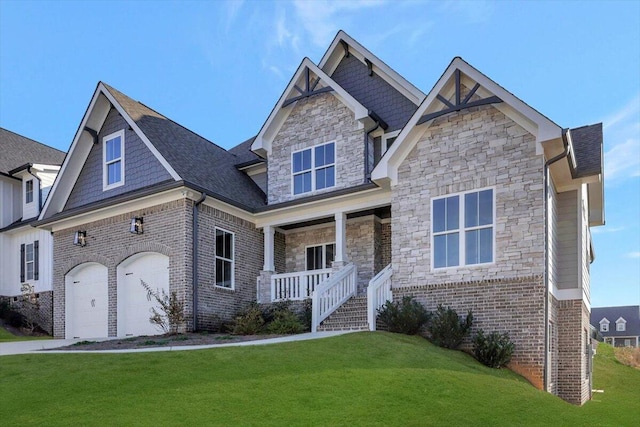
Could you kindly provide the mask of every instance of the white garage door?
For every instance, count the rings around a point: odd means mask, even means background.
[[[66,338],[95,338],[108,336],[108,268],[98,263],[86,263],[73,268],[65,277],[65,334]]]
[[[118,336],[158,335],[164,332],[150,322],[151,308],[155,307],[162,315],[157,302],[153,298],[149,301],[147,293],[141,284],[141,279],[154,290],[169,292],[169,258],[163,254],[147,252],[135,255],[122,262],[117,268],[118,288],[117,298],[118,314],[117,321]]]

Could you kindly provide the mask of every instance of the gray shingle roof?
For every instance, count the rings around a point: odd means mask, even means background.
[[[577,166],[573,177],[578,178],[595,175],[602,173],[603,149],[603,138],[602,123],[592,125],[584,126],[570,130],[572,140],[575,152]]]
[[[0,157],[0,171],[6,174],[12,170],[29,163],[36,163],[52,165],[61,165],[65,157],[65,153],[61,151],[2,128],[0,128],[0,151],[2,154]]]
[[[590,318],[590,322],[599,332],[600,328],[600,321],[605,318],[610,321],[609,332],[602,332],[602,336],[640,336],[640,306],[635,306],[626,306],[606,307],[592,308]],[[616,321],[621,317],[626,320],[626,331],[616,331]]]
[[[247,176],[235,168],[238,161],[236,156],[148,107],[132,99],[115,89],[103,83],[107,89],[135,122],[148,139],[187,184],[191,184],[200,188],[214,197],[245,209],[253,211],[266,205],[266,196],[258,186]]]
[[[228,150],[232,154],[236,157],[236,165],[238,165],[255,162],[263,161],[263,159],[251,151],[251,146],[255,140],[255,136]]]

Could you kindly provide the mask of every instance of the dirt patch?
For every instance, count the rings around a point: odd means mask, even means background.
[[[112,350],[141,349],[157,347],[170,347],[183,346],[206,345],[219,345],[224,344],[268,339],[283,336],[281,335],[236,335],[204,333],[183,333],[185,334],[171,335],[145,336],[125,338],[116,338],[106,341],[99,342],[93,341],[81,341],[75,344],[58,348],[54,350],[92,351],[99,350]]]

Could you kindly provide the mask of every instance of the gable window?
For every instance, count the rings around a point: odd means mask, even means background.
[[[313,270],[331,268],[335,253],[335,243],[327,244],[313,246],[306,247],[306,270]]]
[[[33,202],[34,196],[33,192],[34,190],[34,184],[32,179],[25,182],[25,203],[29,204]]]
[[[215,281],[216,286],[232,289],[234,288],[234,234],[230,232],[217,228],[215,229],[216,237],[215,245],[216,261],[215,269],[216,283]]]
[[[609,324],[610,322],[605,318],[604,318],[599,322],[600,324],[600,331],[603,332],[608,332],[609,330]]]
[[[626,330],[626,320],[622,318],[619,318],[616,322],[616,331],[621,332],[627,331]]]
[[[124,184],[124,129],[115,133],[109,135],[103,138],[103,190],[114,188]]]
[[[494,189],[487,189],[439,198],[432,199],[432,264],[435,269],[448,267],[492,263],[494,259]]]
[[[293,194],[295,195],[331,187],[335,186],[335,143],[331,142],[292,153],[292,166]]]
[[[21,244],[20,249],[20,281],[23,282],[31,280],[39,280],[39,241],[34,241],[33,243],[25,244]]]

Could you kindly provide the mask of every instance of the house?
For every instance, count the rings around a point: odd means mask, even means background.
[[[64,158],[65,153],[0,127],[0,217],[0,298],[7,299],[19,309],[22,283],[28,283],[36,293],[40,307],[37,323],[47,332],[52,333],[52,247],[53,241],[50,233],[46,230],[33,228],[31,224],[36,221]]]
[[[312,329],[376,329],[375,311],[388,299],[411,295],[433,310],[440,302],[462,312],[472,309],[479,328],[508,332],[517,346],[511,366],[538,387],[579,405],[590,398],[589,295],[589,266],[593,258],[590,227],[604,224],[601,124],[565,130],[459,58],[454,59],[427,95],[421,91],[341,30],[317,65],[305,57],[256,136],[227,151],[102,82],[97,86],[37,225],[54,234],[54,334],[59,337],[125,336],[156,333],[148,323],[149,304],[140,282],[176,293],[186,303],[187,329],[211,329],[251,301],[263,303],[312,298]]]
[[[616,347],[640,347],[640,306],[593,307],[591,312],[591,325],[604,337],[604,341]]]

